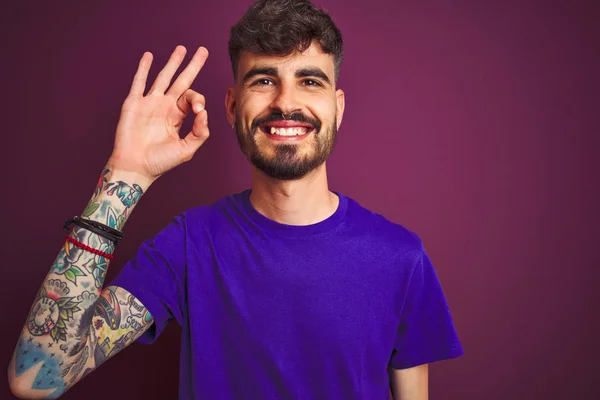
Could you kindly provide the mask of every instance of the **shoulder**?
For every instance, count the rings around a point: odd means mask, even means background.
[[[421,238],[414,232],[401,224],[393,221],[383,215],[368,209],[355,200],[347,197],[348,207],[348,223],[365,232],[369,237],[387,247],[405,255],[412,252],[415,256],[420,256],[423,251],[423,246]]]
[[[186,230],[196,230],[200,229],[204,230],[208,229],[210,230],[222,226],[224,222],[228,221],[237,220],[238,216],[243,213],[243,197],[247,191],[233,194],[222,197],[211,204],[197,206],[186,210],[176,217],[185,226]]]

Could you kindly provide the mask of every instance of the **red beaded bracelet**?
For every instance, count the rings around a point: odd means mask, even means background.
[[[110,260],[114,260],[114,255],[95,249],[85,244],[78,241],[72,237],[71,236],[67,236],[64,242],[69,242],[75,245],[76,246],[94,254],[102,256]]]

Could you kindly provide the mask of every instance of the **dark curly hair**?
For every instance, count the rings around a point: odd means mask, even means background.
[[[324,53],[333,55],[335,66],[335,78],[337,82],[343,55],[343,44],[342,35],[327,12],[314,6],[309,0],[259,0],[253,4],[236,24],[231,29],[231,34],[228,47],[234,78],[237,79],[237,67],[242,52],[246,51],[257,54],[284,56],[290,55],[295,51],[302,52],[308,48],[313,41],[317,42]]]

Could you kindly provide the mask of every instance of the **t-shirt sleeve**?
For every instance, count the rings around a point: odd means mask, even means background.
[[[423,249],[422,249],[410,275],[399,322],[394,342],[394,348],[389,363],[392,368],[403,369],[446,359],[457,357],[463,354],[463,350],[454,326],[448,305],[442,290],[440,282],[429,258]]]
[[[183,217],[175,217],[173,222],[155,236],[142,244],[133,258],[127,262],[117,276],[108,286],[118,286],[128,291],[140,301],[148,310],[154,319],[154,323],[138,340],[142,343],[153,343],[169,322],[175,318],[181,325],[183,312],[180,299],[182,291],[181,289],[184,278],[185,264],[185,230]]]

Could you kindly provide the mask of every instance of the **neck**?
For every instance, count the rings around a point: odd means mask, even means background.
[[[339,203],[339,199],[337,195],[329,191],[325,163],[299,180],[289,181],[283,181],[271,178],[258,169],[253,168],[252,183],[252,191],[250,197],[251,204],[260,213],[270,219],[283,224],[300,226],[313,224],[323,221],[335,213]]]

